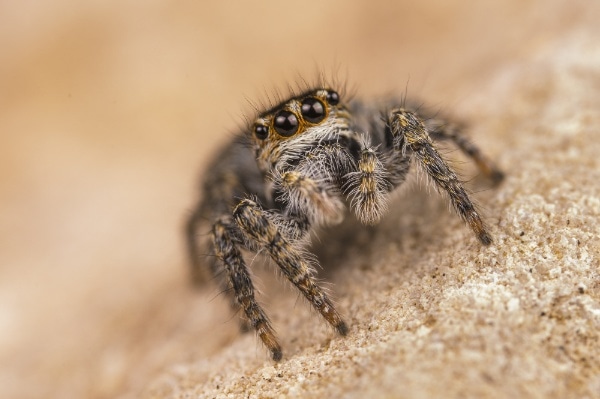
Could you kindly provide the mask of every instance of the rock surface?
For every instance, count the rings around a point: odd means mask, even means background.
[[[211,5],[71,5],[57,1],[50,10],[23,3],[3,13],[0,64],[0,129],[4,142],[0,152],[0,397],[290,398],[531,397],[600,397],[600,88],[599,3],[587,1],[503,2],[430,2],[420,5],[380,1],[318,4],[288,15],[271,6],[253,17],[251,6]],[[283,344],[284,360],[274,364],[253,334],[239,334],[236,320],[214,284],[195,291],[188,285],[180,227],[196,196],[192,185],[210,156],[235,127],[245,94],[269,89],[322,61],[348,69],[348,84],[367,97],[404,89],[443,111],[469,122],[469,135],[507,172],[506,182],[493,190],[457,152],[446,148],[482,207],[495,238],[493,246],[482,248],[441,197],[419,180],[416,172],[393,203],[391,213],[377,228],[367,229],[346,223],[341,228],[321,231],[315,249],[324,268],[321,272],[351,328],[347,338],[336,336],[296,293],[263,262],[254,262],[263,302]]]

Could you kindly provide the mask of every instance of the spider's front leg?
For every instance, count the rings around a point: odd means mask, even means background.
[[[275,223],[275,219],[255,202],[249,199],[244,199],[235,209],[233,215],[235,222],[253,244],[267,251],[273,261],[279,266],[283,273],[301,292],[318,312],[342,335],[346,335],[348,331],[347,326],[324,291],[317,284],[314,275],[315,271],[301,251],[287,235],[282,228]],[[262,337],[264,343],[269,347],[269,342]],[[273,359],[280,360],[275,356],[274,352]]]
[[[403,109],[392,110],[388,115],[388,123],[392,134],[394,151],[398,151],[406,156],[408,152],[414,154],[420,164],[438,187],[445,191],[449,196],[453,207],[472,229],[481,243],[487,245],[492,244],[492,239],[476,207],[471,200],[456,174],[449,166],[434,146],[423,121],[413,112]]]

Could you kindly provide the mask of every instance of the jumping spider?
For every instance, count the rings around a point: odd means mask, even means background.
[[[310,232],[315,227],[340,223],[344,217],[346,208],[350,208],[360,222],[369,225],[378,224],[386,210],[388,195],[405,181],[412,159],[416,161],[441,191],[447,194],[456,212],[468,225],[483,245],[488,245],[493,241],[478,211],[457,176],[435,147],[433,140],[450,140],[474,161],[482,173],[496,184],[502,180],[503,173],[465,138],[458,127],[408,105],[403,101],[362,102],[355,99],[344,103],[339,93],[330,88],[316,88],[294,95],[258,115],[252,122],[210,165],[204,182],[201,201],[187,223],[187,241],[194,279],[200,281],[205,278],[200,254],[206,254],[211,274],[217,276],[224,272],[223,290],[230,296],[233,307],[242,310],[247,322],[257,333],[276,361],[282,359],[282,351],[268,318],[255,298],[255,289],[241,250],[266,253],[317,311],[342,335],[347,335],[348,327],[324,291],[316,282],[313,258],[305,249]],[[211,241],[198,242],[199,225],[207,219],[212,224]]]

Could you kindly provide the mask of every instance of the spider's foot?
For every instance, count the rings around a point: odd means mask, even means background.
[[[349,330],[348,326],[347,325],[344,321],[340,321],[335,327],[337,331],[340,335],[345,336],[348,334]]]
[[[505,174],[501,171],[497,169],[493,170],[489,176],[489,177],[493,184],[495,186],[499,185],[504,179],[505,178]]]
[[[282,359],[282,352],[280,348],[275,349],[271,350],[272,358],[273,360],[278,362],[279,361]]]

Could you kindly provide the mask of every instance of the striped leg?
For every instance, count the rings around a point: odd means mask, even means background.
[[[268,217],[266,212],[254,201],[247,199],[240,202],[234,211],[234,220],[249,239],[268,252],[273,261],[279,266],[285,276],[295,285],[318,312],[342,335],[346,335],[348,330],[346,325],[323,290],[317,285],[314,276],[314,270],[299,250],[291,244],[289,240],[281,233],[277,225]]]
[[[484,175],[494,183],[494,185],[498,184],[504,179],[504,173],[489,159],[483,154],[481,150],[463,135],[459,126],[451,123],[446,123],[440,120],[435,119],[428,120],[425,124],[430,136],[435,140],[450,140],[464,153],[472,159]]]
[[[394,142],[394,149],[403,153],[410,151],[439,188],[447,193],[455,209],[471,228],[482,244],[487,245],[492,244],[492,238],[488,231],[477,210],[457,176],[435,148],[424,124],[415,113],[402,109],[397,109],[389,113],[389,122]]]
[[[213,227],[213,238],[216,257],[222,264],[225,269],[228,279],[232,287],[235,300],[244,312],[250,323],[271,353],[273,359],[277,361],[282,358],[281,348],[275,336],[275,334],[266,315],[260,306],[256,301],[254,287],[241,253],[236,244],[234,228],[231,224],[223,220],[218,220]]]

